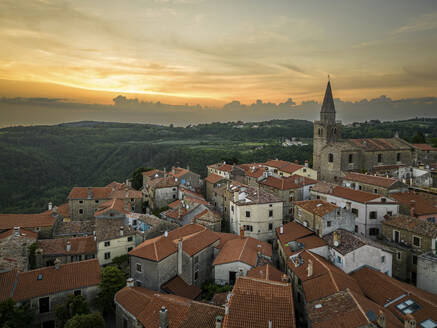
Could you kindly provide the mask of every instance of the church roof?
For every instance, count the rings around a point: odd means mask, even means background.
[[[335,113],[335,109],[330,82],[329,80],[328,82],[321,110],[321,112]]]

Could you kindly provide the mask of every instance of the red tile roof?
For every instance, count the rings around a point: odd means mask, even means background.
[[[174,178],[179,178],[184,175],[191,172],[187,169],[178,167],[173,167],[171,171],[170,170],[169,175],[176,177]]]
[[[125,204],[123,200],[119,199],[114,199],[107,201],[100,205],[97,210],[94,214],[94,217],[97,217],[103,215],[108,212],[113,210],[122,213],[126,214],[130,212],[129,211],[125,209]]]
[[[388,188],[398,181],[398,180],[392,178],[388,178],[374,175],[370,175],[352,172],[347,172],[343,180],[347,180],[364,183],[367,184],[381,187],[386,188]]]
[[[0,229],[2,230],[11,229],[15,227],[29,228],[44,227],[52,227],[56,220],[50,213],[46,212],[39,214],[0,214]]]
[[[241,238],[240,236],[232,233],[217,232],[218,236],[219,236],[220,240],[219,244],[216,247],[217,249],[221,249],[229,240],[238,239],[236,238]]]
[[[0,302],[2,302],[6,300],[11,297],[12,297],[12,294],[17,276],[18,271],[14,269],[14,270],[4,272],[0,272]]]
[[[159,323],[159,312],[162,306],[165,306],[168,310],[169,328],[190,328],[194,327],[211,328],[215,328],[215,320],[218,315],[224,316],[224,309],[217,306],[198,302],[185,298],[179,296],[162,294],[145,288],[137,287],[125,287],[116,294],[115,301],[139,321],[145,327],[158,327]]]
[[[97,259],[93,259],[65,264],[61,264],[58,270],[54,266],[42,268],[26,272],[20,272],[17,281],[13,296],[14,301],[22,301],[34,298],[66,291],[88,287],[96,286],[100,283],[101,275],[100,266]],[[40,275],[41,279],[37,279]]]
[[[399,229],[403,229],[421,236],[426,236],[430,238],[437,238],[437,225],[434,223],[422,220],[417,218],[404,215],[398,215],[396,216],[390,217],[383,221],[383,225],[394,227]]]
[[[274,160],[271,159],[262,164],[265,164],[263,165],[268,166],[280,169],[280,168],[288,165],[289,164],[293,164],[293,163],[286,161],[276,159]]]
[[[213,266],[227,263],[238,262],[242,262],[254,267],[256,266],[258,257],[258,250],[259,248],[262,255],[271,258],[272,256],[272,246],[265,242],[257,240],[251,237],[244,237],[246,238],[233,239],[228,241],[223,247],[217,256],[213,263]],[[260,249],[258,245],[261,245]]]
[[[372,201],[381,197],[381,195],[366,192],[352,189],[341,186],[334,185],[321,182],[318,182],[312,189],[313,191],[338,197],[361,203],[367,203]]]
[[[199,297],[201,293],[201,289],[193,285],[188,285],[180,276],[176,276],[170,280],[166,283],[161,286],[162,290],[171,294],[172,294],[190,299],[195,299]]]
[[[108,187],[74,187],[69,194],[67,198],[70,199],[88,199],[88,195],[90,195],[90,199],[110,199],[111,194],[112,192],[112,188]]]
[[[229,310],[229,314],[225,315],[223,323],[223,328],[244,328],[248,327],[255,328],[264,328],[268,327],[270,321],[272,321],[272,326],[278,328],[292,328],[296,327],[295,316],[291,284],[245,277],[240,277],[237,281],[234,287],[228,304]]]
[[[214,184],[222,180],[225,180],[225,178],[219,175],[216,174],[212,174],[210,175],[204,179],[206,180],[204,181]]]
[[[251,277],[259,279],[271,280],[272,281],[283,282],[282,278],[283,278],[284,273],[273,266],[269,264],[265,264],[267,265],[251,268],[247,273],[247,277]]]
[[[149,177],[153,176],[158,173],[158,174],[163,172],[161,172],[161,171],[157,169],[154,169],[152,170],[147,171],[141,173],[143,174],[141,175]]]
[[[295,205],[311,213],[319,216],[323,216],[339,208],[339,207],[323,200],[319,199],[317,199],[313,200],[299,201],[295,202]]]
[[[212,164],[207,166],[216,169],[220,171],[231,172],[232,170],[232,165],[220,163],[215,163],[217,164]]]
[[[406,192],[402,193],[393,193],[389,196],[394,199],[404,206],[411,208],[412,202],[414,202],[415,214],[419,216],[424,215],[433,214],[437,214],[437,202],[435,202],[430,199],[425,198],[421,195],[413,192]]]
[[[31,239],[37,239],[38,237],[38,233],[33,231],[20,228],[20,236],[23,237]],[[0,234],[0,239],[2,239],[10,236],[14,234],[14,229],[10,229],[6,231],[1,233]]]
[[[272,187],[276,189],[283,190],[295,189],[300,188],[304,186],[311,185],[315,185],[318,181],[305,177],[294,176],[286,177],[281,178],[272,176],[268,176],[267,178],[260,181],[260,184]]]
[[[412,144],[414,147],[420,150],[425,151],[437,151],[437,148],[432,146],[428,144]]]
[[[37,244],[39,248],[43,250],[43,255],[58,255],[91,254],[95,254],[97,251],[96,243],[93,236],[86,237],[64,238],[51,239],[39,240]],[[70,242],[71,247],[70,251],[66,251],[67,242]]]
[[[155,188],[153,189],[165,188],[174,187],[178,186],[179,182],[173,177],[169,176],[167,177],[157,178],[148,182],[148,184],[149,186]]]
[[[284,250],[287,256],[292,255],[286,251],[290,249],[284,245],[288,243],[304,237],[309,236],[314,234],[314,232],[300,224],[295,222],[291,222],[284,225],[282,235],[280,232],[280,227],[276,227],[276,235]]]
[[[239,167],[245,171],[245,175],[249,177],[256,178],[258,178],[263,175],[263,174],[266,170],[263,165],[264,164],[258,163],[253,163],[249,164],[240,164]]]

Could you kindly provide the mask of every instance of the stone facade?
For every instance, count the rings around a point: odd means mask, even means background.
[[[437,254],[434,248],[434,252],[430,252],[425,254],[423,254],[418,257],[417,268],[417,287],[432,293],[437,294],[437,284],[435,283],[437,280]]]
[[[37,234],[33,232],[28,232],[25,230],[19,228],[16,230],[8,231],[8,232],[0,234],[0,271],[4,271],[9,270],[16,269],[20,271],[28,271],[28,264],[29,246],[36,242],[37,238]]]

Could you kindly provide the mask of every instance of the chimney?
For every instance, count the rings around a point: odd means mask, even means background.
[[[150,215],[150,209],[148,206],[146,209],[146,214],[149,215]]]
[[[134,279],[132,278],[128,278],[126,284],[127,287],[134,287]]]
[[[334,231],[333,234],[333,244],[336,248],[337,247],[339,246],[341,242],[341,238],[340,234],[336,231]]]
[[[49,211],[52,210],[53,206],[52,202],[49,202],[48,205],[48,209]]]
[[[61,260],[58,258],[56,258],[54,262],[55,268],[55,270],[59,270],[60,268]]]
[[[416,321],[414,317],[410,314],[406,314],[404,324],[404,328],[416,328]]]
[[[281,226],[280,229],[280,234],[283,234],[284,230],[283,226]]]
[[[309,166],[308,160],[305,160],[304,164],[307,169]]]
[[[382,310],[379,310],[377,318],[377,324],[379,328],[386,328],[386,325],[385,316]]]
[[[168,230],[164,231],[164,238],[167,238],[168,236],[168,231],[166,231]]]
[[[14,227],[14,236],[20,236],[20,227]]]
[[[190,166],[188,165],[187,164],[186,168],[189,172],[190,170]]]
[[[166,168],[164,166],[164,171],[163,169],[164,173],[164,178],[168,177],[167,176]]]
[[[415,214],[415,210],[416,202],[414,200],[410,200],[410,216],[414,217],[416,213]]]
[[[238,202],[239,198],[239,193],[240,192],[236,191],[234,193],[234,200],[233,198],[234,203]]]
[[[308,273],[308,277],[311,277],[313,274],[313,264],[311,260],[308,260],[308,268],[307,266]]]
[[[351,202],[349,201],[346,202],[346,207],[347,211],[351,211]]]
[[[92,199],[92,188],[88,187],[88,194],[87,198],[90,199]]]
[[[120,236],[123,236],[124,234],[124,228],[122,225],[120,228]]]
[[[219,316],[216,316],[215,324],[215,328],[222,328],[223,316],[217,315]]]
[[[244,231],[244,230],[242,227],[240,230],[240,235],[241,239],[243,239],[245,234]]]
[[[162,306],[159,313],[159,328],[168,328],[168,311],[166,307],[164,306]]]
[[[330,185],[329,188],[329,194],[333,194],[334,189],[332,185]]]
[[[268,328],[272,328],[273,327],[272,322],[272,320],[269,320],[268,323]]]
[[[71,251],[71,243],[72,242],[68,241],[66,243],[66,251],[69,252]]]
[[[289,277],[284,273],[282,276],[281,280],[283,281],[281,282],[288,283],[289,283]]]
[[[183,244],[182,238],[179,238],[178,241],[178,254],[177,252],[178,260],[178,271],[177,271],[179,276],[181,276],[183,271],[182,270],[182,266],[183,256],[182,251],[183,253]]]

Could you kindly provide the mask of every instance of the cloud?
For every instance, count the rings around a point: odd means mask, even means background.
[[[417,32],[427,31],[430,30],[437,29],[437,12],[432,12],[434,13],[430,13],[424,14],[418,17],[411,19],[409,23],[393,31],[393,34],[397,34]]]

